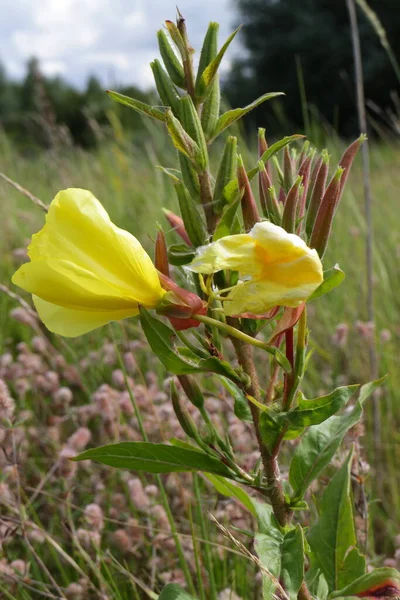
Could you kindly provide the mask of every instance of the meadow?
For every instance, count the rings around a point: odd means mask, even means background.
[[[209,521],[208,510],[245,542],[251,529],[251,518],[239,502],[211,491],[208,483],[199,476],[173,474],[156,478],[92,465],[72,463],[67,459],[85,448],[123,439],[142,440],[143,428],[151,441],[183,436],[169,402],[167,375],[155,357],[149,354],[135,320],[116,324],[74,340],[58,338],[46,332],[24,305],[10,281],[12,273],[25,258],[25,248],[31,234],[42,226],[44,213],[25,196],[0,179],[1,232],[0,245],[0,405],[3,417],[14,418],[14,426],[0,429],[2,447],[0,485],[0,597],[22,600],[44,597],[76,599],[103,598],[157,598],[156,592],[168,581],[183,582],[203,600],[248,600],[258,598],[260,583],[253,563]],[[381,419],[378,440],[371,401],[362,428],[350,434],[363,446],[363,460],[353,485],[362,521],[364,494],[368,495],[371,527],[363,538],[373,565],[396,564],[397,532],[400,521],[399,427],[400,423],[400,370],[398,268],[400,241],[398,194],[400,183],[400,149],[394,141],[371,144],[371,165],[373,196],[375,324],[368,322],[366,305],[365,226],[361,160],[356,160],[338,213],[325,264],[332,266],[337,262],[347,275],[340,288],[309,306],[314,363],[308,374],[306,391],[318,395],[333,386],[370,380],[369,347],[376,344],[380,374],[391,373],[376,399]],[[98,132],[103,138],[95,151],[89,152],[60,143],[48,150],[17,150],[6,136],[0,136],[0,170],[47,204],[60,188],[77,187],[90,189],[103,203],[115,223],[137,235],[151,254],[162,207],[177,209],[173,187],[165,174],[153,165],[175,168],[176,157],[160,127],[150,124],[140,140],[123,132],[114,119],[112,131]],[[245,423],[225,417],[224,408],[231,401],[223,387],[208,385],[207,405],[217,424],[239,440],[238,451],[249,457],[253,441]],[[337,139],[328,149],[336,161],[345,146]],[[254,162],[255,152],[250,141],[245,158]],[[163,222],[169,241],[177,235]],[[325,484],[322,477],[312,492]],[[217,161],[219,147],[213,149]]]

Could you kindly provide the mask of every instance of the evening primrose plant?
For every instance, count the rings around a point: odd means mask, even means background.
[[[185,435],[168,443],[123,442],[88,450],[73,460],[93,460],[113,467],[154,473],[201,472],[220,494],[234,496],[254,517],[255,530],[246,549],[239,541],[237,546],[260,567],[263,599],[327,599],[361,597],[394,597],[400,595],[400,575],[392,568],[367,569],[367,559],[358,544],[352,493],[352,470],[357,458],[358,447],[340,453],[341,464],[319,498],[310,494],[310,487],[334,459],[347,432],[362,418],[364,402],[383,381],[340,387],[320,397],[307,399],[302,391],[310,357],[307,305],[337,287],[345,277],[339,266],[322,264],[333,222],[352,163],[365,135],[351,144],[332,173],[328,152],[319,153],[300,135],[291,135],[268,146],[265,130],[258,131],[259,156],[249,168],[241,159],[237,137],[224,135],[230,126],[258,105],[280,94],[269,92],[246,107],[221,112],[218,68],[237,31],[218,49],[218,23],[209,23],[196,73],[184,18],[179,14],[176,24],[169,20],[157,34],[161,58],[151,64],[161,104],[155,107],[114,92],[108,92],[113,99],[158,122],[167,130],[179,164],[160,167],[173,182],[181,214],[164,211],[172,243],[168,246],[164,230],[156,230],[154,262],[134,236],[114,225],[102,205],[88,190],[70,189],[59,192],[50,205],[43,229],[33,237],[28,249],[29,261],[14,274],[13,282],[30,293],[41,320],[51,332],[65,336],[78,336],[116,320],[138,317],[150,347],[171,377],[171,403]],[[259,461],[245,469],[235,454],[235,441],[214,425],[203,398],[204,372],[230,393],[232,412],[252,428],[259,450]],[[169,584],[160,592],[159,600],[197,600],[192,582],[188,592],[176,584]],[[211,172],[209,151],[216,139],[221,158],[216,173]],[[197,428],[185,404],[190,401],[200,412],[204,425]],[[288,471],[282,474],[282,452],[291,457]],[[214,585],[206,596],[216,600]],[[234,540],[229,528],[221,528]]]

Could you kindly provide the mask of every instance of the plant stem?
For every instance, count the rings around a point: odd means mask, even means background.
[[[305,582],[306,581],[303,581],[298,594],[298,600],[312,600],[312,597],[309,591]]]
[[[290,372],[292,369],[290,364],[275,346],[271,346],[267,343],[261,341],[246,334],[235,327],[204,315],[195,314],[192,318],[207,325],[213,326],[222,330],[228,335],[243,342],[257,347],[262,349],[275,357],[277,361],[285,371]],[[253,393],[252,395],[258,399]]]
[[[256,436],[262,460],[267,481],[267,494],[273,508],[274,514],[281,526],[285,526],[290,522],[293,513],[288,507],[285,500],[279,467],[276,456],[272,456],[265,445],[261,437],[259,424],[260,414],[259,409],[251,402],[249,402],[250,409],[252,414]],[[247,391],[259,402],[262,400],[259,382],[252,354],[251,346],[239,339],[232,337],[231,340],[235,349],[239,362],[246,374],[250,377],[251,383]]]

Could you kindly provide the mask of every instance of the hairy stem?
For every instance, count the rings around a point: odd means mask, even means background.
[[[285,501],[280,472],[278,462],[276,457],[270,454],[261,437],[259,424],[260,416],[259,410],[251,401],[249,404],[253,419],[255,431],[267,481],[268,490],[267,494],[273,508],[275,516],[280,524],[285,527],[292,518],[292,512],[288,507]],[[242,341],[232,337],[231,340],[236,352],[239,363],[250,378],[252,384],[245,390],[259,402],[262,401],[259,381],[253,359],[251,346]]]

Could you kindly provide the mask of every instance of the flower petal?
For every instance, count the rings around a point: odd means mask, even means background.
[[[250,275],[258,273],[259,269],[255,262],[255,256],[256,242],[249,234],[238,234],[224,237],[217,241],[197,249],[197,255],[187,268],[195,272],[209,274],[225,269],[229,269],[237,271],[244,275]]]
[[[39,260],[56,259],[73,263],[114,288],[124,296],[134,297],[138,302],[153,308],[163,295],[156,270],[149,257],[137,239],[128,232],[117,227],[111,221],[108,214],[92,193],[86,190],[71,188],[58,193],[50,206],[45,225],[40,232],[33,236],[31,244],[27,251],[32,262]]]
[[[268,221],[264,221],[255,225],[248,234],[257,242],[257,247],[258,259],[267,264],[289,260],[291,261],[296,257],[311,252],[317,255],[316,251],[311,251],[307,245],[298,235],[289,233],[282,228]]]
[[[129,310],[107,311],[81,310],[66,308],[53,304],[33,295],[33,301],[40,318],[43,322],[49,331],[67,337],[77,337],[102,326],[110,322],[138,315],[139,310],[137,306],[133,307]]]

